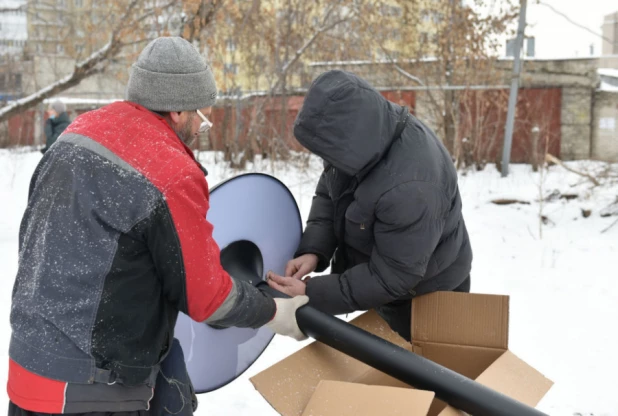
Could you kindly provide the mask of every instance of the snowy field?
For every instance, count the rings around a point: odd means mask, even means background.
[[[511,296],[510,349],[556,383],[537,408],[550,415],[618,416],[618,329],[618,225],[604,232],[618,217],[601,218],[600,211],[618,197],[618,180],[601,179],[601,186],[592,187],[590,182],[557,166],[550,167],[543,179],[528,166],[514,165],[508,178],[502,179],[494,166],[489,166],[483,171],[460,176],[460,187],[464,204],[464,213],[474,252],[472,292],[506,294]],[[0,260],[2,275],[0,282],[0,384],[5,386],[8,358],[10,297],[17,266],[17,240],[19,224],[25,207],[30,177],[41,156],[38,152],[11,153],[0,149]],[[200,396],[198,415],[277,415],[254,389],[248,378],[308,343],[276,337],[260,359],[239,379],[218,391]],[[322,165],[314,158],[307,169],[299,170],[271,164],[255,165],[248,169],[274,174],[291,189],[299,205],[303,219],[307,218],[314,187]],[[237,173],[214,161],[214,153],[204,153],[199,156],[210,173],[208,179],[211,186]],[[570,167],[597,173],[608,167],[605,163],[571,162]],[[554,191],[578,195],[575,199],[555,198],[539,206],[539,195],[547,196]],[[525,200],[531,204],[496,205],[490,202],[498,197]],[[539,213],[547,218],[540,237]],[[0,400],[0,409],[5,408],[8,399],[5,393]],[[582,217],[582,209],[591,209],[589,218]],[[618,165],[613,167],[614,175],[618,174]]]

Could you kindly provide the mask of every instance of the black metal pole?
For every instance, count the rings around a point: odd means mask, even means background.
[[[435,392],[436,397],[454,407],[475,416],[548,416],[537,410],[451,370],[342,320],[317,310],[307,305],[298,309],[296,316],[299,327],[306,335],[395,378],[416,388]],[[275,297],[288,297],[262,283],[257,287]]]
[[[454,407],[475,416],[547,416],[546,414],[427,359],[398,346],[373,334],[337,318],[317,310],[309,305],[297,309],[296,318],[300,329],[308,336],[416,388],[435,392],[436,397]],[[290,297],[270,287],[260,279],[262,272],[261,254],[254,244],[246,241],[240,241],[229,246],[221,252],[222,265],[233,276],[249,282],[274,297]]]

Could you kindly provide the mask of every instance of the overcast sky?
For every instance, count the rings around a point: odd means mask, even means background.
[[[590,56],[590,44],[594,45],[594,55],[598,57],[601,53],[601,38],[571,23],[562,16],[543,4],[537,4],[536,0],[528,0],[526,35],[536,37],[536,56],[542,58],[572,57],[577,56],[581,57]],[[588,28],[600,35],[604,16],[618,10],[618,1],[614,0],[543,0],[542,3],[548,4],[577,23]]]

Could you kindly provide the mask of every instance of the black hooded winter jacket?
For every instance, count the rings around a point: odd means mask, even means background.
[[[296,254],[315,253],[319,260],[317,271],[323,271],[335,255],[330,275],[316,276],[307,282],[307,292],[311,305],[329,314],[339,314],[379,307],[395,301],[408,300],[415,296],[439,290],[455,290],[468,279],[471,270],[472,252],[462,213],[462,204],[457,183],[457,173],[450,155],[432,131],[404,108],[388,101],[365,81],[351,73],[335,70],[320,75],[312,84],[294,126],[295,136],[301,144],[325,161],[325,169],[319,180],[305,231]]]

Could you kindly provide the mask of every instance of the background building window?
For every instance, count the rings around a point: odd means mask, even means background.
[[[238,66],[237,64],[227,63],[224,66],[224,73],[228,74],[232,74],[236,75],[238,72]]]
[[[232,52],[236,50],[236,44],[233,38],[228,38],[226,41],[226,50]]]

